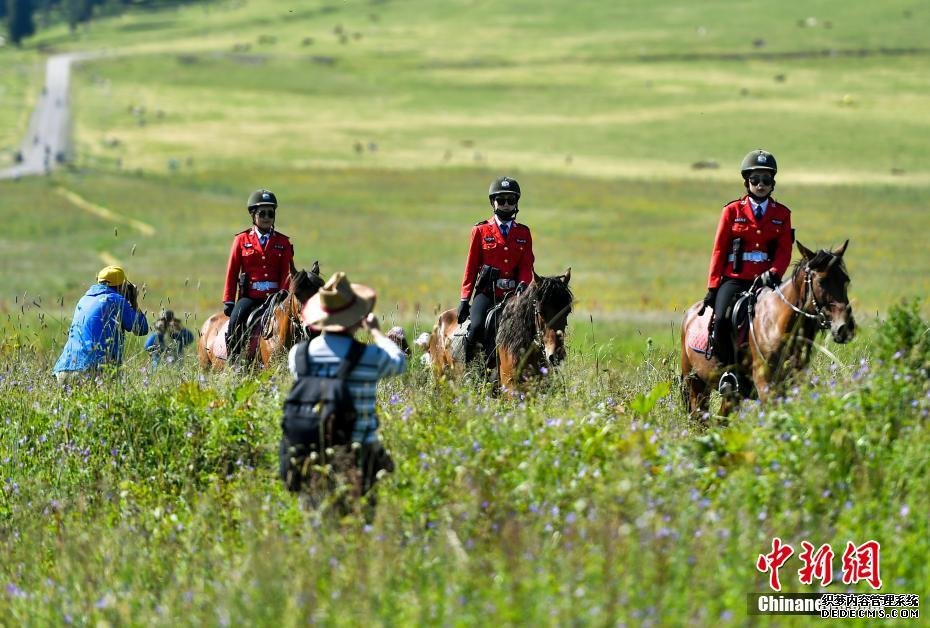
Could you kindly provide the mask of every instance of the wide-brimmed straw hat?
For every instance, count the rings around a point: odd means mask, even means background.
[[[308,300],[303,309],[302,316],[304,324],[325,331],[343,331],[359,322],[372,311],[376,300],[376,295],[373,289],[362,284],[350,283],[344,271],[333,274],[323,287],[312,297]]]
[[[124,269],[119,266],[111,265],[103,268],[98,272],[97,277],[98,283],[103,283],[113,287],[117,287],[123,284],[126,280],[126,275]]]

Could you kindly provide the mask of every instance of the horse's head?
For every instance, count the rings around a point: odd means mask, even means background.
[[[568,316],[572,310],[573,296],[569,286],[571,268],[568,268],[563,275],[548,277],[539,276],[535,272],[533,281],[524,293],[523,298],[533,299],[538,334],[546,359],[554,366],[559,364],[566,357],[565,344],[565,332]]]
[[[850,281],[843,259],[849,240],[840,247],[832,251],[821,249],[815,253],[798,242],[797,247],[803,257],[797,271],[804,273],[804,280],[808,294],[805,298],[811,305],[821,327],[830,330],[833,339],[838,343],[847,343],[855,336],[855,322],[847,292]]]
[[[318,292],[325,282],[320,273],[319,263],[315,261],[310,271],[300,270],[293,275],[290,282],[291,290],[301,305]]]

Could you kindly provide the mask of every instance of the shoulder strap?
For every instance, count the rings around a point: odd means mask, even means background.
[[[303,377],[309,375],[310,359],[308,348],[309,348],[309,341],[303,341],[296,345],[295,364],[298,377]],[[305,359],[301,359],[302,355]]]
[[[352,344],[337,373],[336,378],[341,380],[345,380],[361,359],[363,353],[367,345],[352,339]]]

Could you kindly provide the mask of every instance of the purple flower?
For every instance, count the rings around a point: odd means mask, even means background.
[[[14,583],[9,583],[6,588],[8,596],[13,597],[24,598],[28,595]]]
[[[907,517],[910,511],[909,507],[906,503],[900,508],[899,512],[899,516],[903,518]]]

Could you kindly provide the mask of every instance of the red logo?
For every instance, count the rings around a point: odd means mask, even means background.
[[[832,562],[834,554],[829,544],[823,544],[815,553],[813,544],[803,540],[801,544],[804,551],[798,557],[804,562],[804,566],[798,571],[800,582],[804,584],[812,585],[814,577],[820,580],[821,585],[825,586],[831,583],[833,578]]]
[[[858,546],[849,540],[842,557],[842,583],[847,584],[855,584],[864,580],[874,589],[880,589],[882,585],[880,573],[880,545],[878,541],[870,540]],[[815,546],[806,540],[801,542],[802,550],[798,557],[804,565],[797,572],[801,584],[812,585],[816,578],[822,587],[829,585],[833,580],[833,564],[834,552],[829,544],[824,544],[815,550]],[[779,537],[773,537],[772,550],[769,554],[759,554],[755,567],[762,573],[769,573],[769,587],[775,591],[782,590],[778,571],[795,552],[791,545],[783,543]]]
[[[880,544],[876,541],[870,540],[857,547],[850,540],[842,557],[843,567],[843,583],[848,584],[853,584],[863,580],[867,581],[874,589],[880,589],[882,583],[880,575]]]
[[[776,591],[781,591],[781,586],[778,574],[778,570],[794,552],[793,548],[790,545],[782,544],[780,538],[775,537],[772,542],[772,552],[764,555],[759,555],[756,566],[759,571],[764,573],[770,571],[769,583],[771,588]]]

